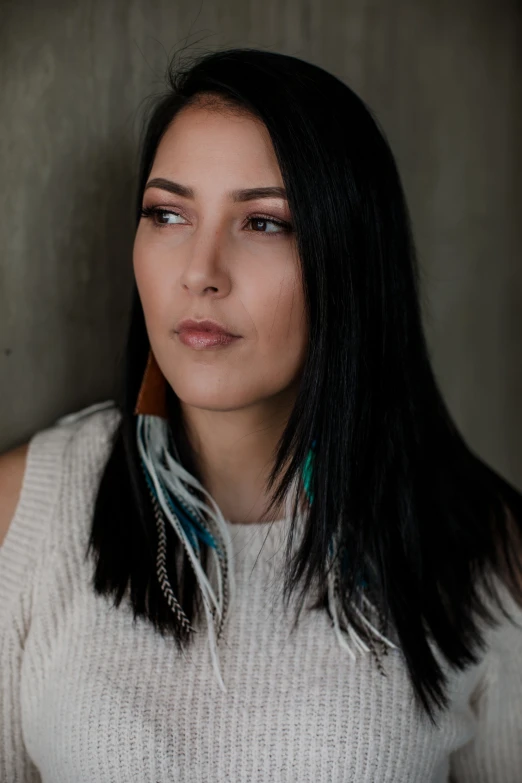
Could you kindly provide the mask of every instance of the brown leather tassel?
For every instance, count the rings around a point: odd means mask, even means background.
[[[150,348],[147,362],[134,413],[136,415],[153,415],[168,419],[166,399],[167,382],[160,369]]]

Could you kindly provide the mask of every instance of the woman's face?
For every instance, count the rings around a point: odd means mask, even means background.
[[[282,401],[295,392],[306,352],[308,333],[298,257],[289,208],[282,191],[267,196],[251,190],[283,188],[282,178],[268,132],[263,124],[249,116],[191,105],[178,114],[160,142],[144,194],[142,215],[135,239],[133,264],[151,346],[161,371],[181,401],[187,405],[210,410],[229,411],[269,401]],[[184,318],[216,320],[239,338],[226,345],[207,347],[185,345],[175,327]]]

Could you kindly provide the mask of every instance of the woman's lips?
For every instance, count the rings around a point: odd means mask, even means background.
[[[227,346],[241,338],[227,333],[215,331],[188,329],[178,332],[178,337],[183,344],[196,350],[200,350]]]

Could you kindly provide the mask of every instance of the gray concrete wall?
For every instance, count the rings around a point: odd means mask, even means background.
[[[203,0],[195,3],[190,0],[30,0],[23,2],[0,2],[0,389],[0,449],[16,444],[60,415],[112,395],[119,368],[131,277],[132,203],[139,110],[143,98],[160,89],[168,53],[188,41],[193,51],[243,45],[266,47],[309,59],[343,78],[373,107],[394,149],[410,204],[423,273],[425,322],[437,375],[454,416],[473,447],[508,478],[522,487],[522,363],[521,164],[522,112],[521,11],[516,0],[392,0]]]

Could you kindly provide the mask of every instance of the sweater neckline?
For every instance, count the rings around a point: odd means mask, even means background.
[[[284,524],[289,522],[289,517],[284,518],[271,521],[266,521],[255,523],[239,522],[241,523],[234,523],[227,519],[225,519],[226,524],[231,530],[238,529],[249,529],[260,528],[265,530],[271,526],[283,526]]]
[[[282,519],[257,523],[232,523],[227,519],[226,523],[234,549],[242,557],[257,559],[259,555],[263,561],[283,556],[291,523],[291,516]],[[294,548],[297,542],[295,537],[293,544]]]

